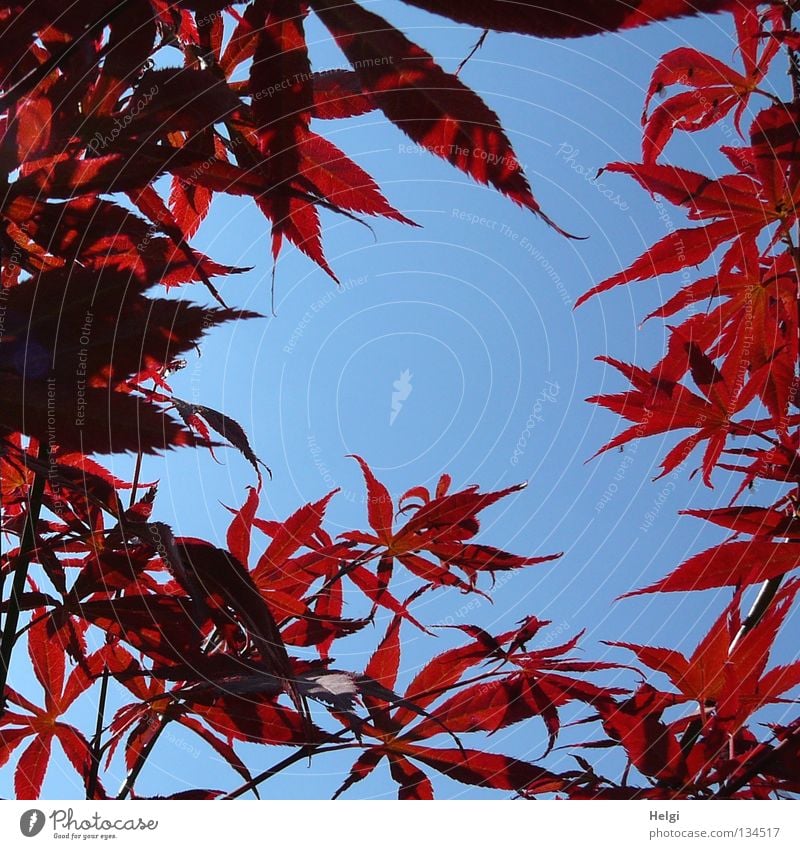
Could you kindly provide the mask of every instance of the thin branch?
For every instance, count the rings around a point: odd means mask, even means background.
[[[122,800],[126,798],[132,790],[135,783],[155,745],[169,720],[170,719],[163,715],[153,736],[144,748],[140,752],[135,763],[127,775],[115,799]]]
[[[800,100],[800,65],[798,65],[798,53],[791,47],[787,45],[787,53],[789,60],[789,68],[788,73],[791,78],[793,101],[796,105]],[[793,9],[787,4],[783,11],[784,21],[784,26],[787,31],[791,31],[793,27]]]
[[[468,62],[483,45],[489,34],[489,30],[485,29],[466,57],[461,61],[454,73],[457,77]]]
[[[141,448],[140,448],[137,455],[129,503],[129,509],[135,505],[139,486],[139,482],[141,471],[143,455]]]
[[[338,572],[324,582],[322,586],[311,596],[305,602],[309,606],[327,591],[333,585],[358,567],[365,565],[373,559],[379,556],[384,546],[380,545],[374,545],[362,553],[354,560],[347,563],[339,568]],[[289,615],[282,620],[278,625],[282,627],[293,619],[298,617],[295,615]]]
[[[729,654],[733,652],[745,636],[755,627],[765,614],[778,591],[785,576],[782,574],[765,581],[762,585],[758,594],[730,647]]]
[[[107,666],[103,669],[95,730],[91,745],[92,765],[87,782],[86,799],[94,799],[96,793],[100,763],[102,756],[102,734],[109,679],[109,671]]]

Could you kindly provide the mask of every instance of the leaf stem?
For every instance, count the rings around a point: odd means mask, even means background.
[[[306,604],[310,606],[331,587],[359,566],[365,565],[371,560],[378,556],[384,546],[381,545],[374,545],[365,551],[361,552],[357,558],[340,567],[336,574],[326,580],[320,588],[311,596],[306,600]],[[286,617],[278,624],[282,627],[293,619],[298,618],[295,614]]]
[[[101,742],[109,679],[109,670],[105,665],[102,676],[95,731],[91,742],[92,764],[87,782],[86,793],[86,799],[94,799],[96,793],[100,763],[102,756],[102,746]]]

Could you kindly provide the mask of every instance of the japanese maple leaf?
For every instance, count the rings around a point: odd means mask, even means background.
[[[475,704],[471,718],[466,716],[472,692],[466,691],[462,717],[447,701],[442,708],[442,717],[424,712],[427,707],[449,691],[456,688],[465,672],[494,655],[499,643],[514,638],[514,631],[495,639],[485,635],[462,647],[450,650],[433,659],[415,677],[393,713],[389,702],[379,697],[365,695],[364,700],[371,720],[360,725],[360,734],[378,741],[365,749],[336,793],[334,799],[366,777],[386,758],[393,778],[399,785],[398,796],[402,799],[432,799],[433,791],[430,781],[412,761],[416,761],[460,782],[473,785],[519,791],[535,784],[543,793],[563,787],[563,780],[545,769],[512,757],[460,748],[444,749],[422,745],[419,741],[441,732],[453,735],[453,731],[471,731],[482,721],[497,730],[529,716],[540,715],[546,707],[541,701],[527,696],[511,706],[510,701],[518,697],[512,684],[505,695],[509,700],[506,713],[500,712],[496,698],[485,699],[482,705]],[[401,653],[400,630],[403,617],[397,616],[391,622],[383,639],[366,667],[365,676],[387,691],[395,689]],[[404,727],[421,715],[425,716],[422,726],[403,735]],[[453,720],[453,729],[448,728],[447,718]]]
[[[604,728],[611,739],[617,741],[623,746],[631,764],[643,774],[667,785],[684,785],[694,771],[689,769],[686,755],[675,733],[661,718],[665,709],[681,702],[681,698],[660,692],[644,682],[630,698],[619,702],[612,700],[598,702],[598,709]]]
[[[752,167],[760,183],[762,196],[782,221],[779,235],[784,233],[792,222],[797,220],[797,209],[800,202],[800,106],[792,103],[779,103],[763,110],[758,114],[751,127],[750,138],[753,161]]]
[[[105,668],[117,677],[138,700],[120,707],[115,713],[109,726],[109,737],[107,744],[106,769],[110,763],[118,745],[126,734],[125,749],[125,766],[130,771],[140,758],[144,757],[155,742],[164,726],[169,722],[178,723],[195,734],[207,744],[246,781],[252,780],[249,772],[230,744],[221,739],[194,717],[190,716],[188,706],[179,703],[174,694],[166,690],[164,682],[154,677],[148,679],[147,675],[132,655],[117,643],[111,643],[103,651]]]
[[[312,739],[323,741],[327,735],[313,725],[310,734],[308,725],[299,713],[277,702],[275,695],[257,692],[255,688],[243,695],[227,691],[226,682],[222,682],[221,686],[208,695],[198,693],[196,699],[184,693],[189,711],[199,717],[230,744],[233,740],[270,745],[288,745],[301,746],[307,744]]]
[[[635,653],[639,661],[651,668],[665,674],[676,688],[686,697],[698,702],[703,708],[715,704],[725,684],[725,666],[729,661],[732,636],[729,631],[730,608],[726,608],[696,648],[690,657],[686,658],[681,652],[664,648],[638,645],[624,642],[609,642],[608,644],[625,648]],[[730,661],[735,663],[736,659],[731,656]]]
[[[77,698],[93,684],[91,670],[97,663],[78,665],[67,678],[66,673],[66,656],[64,648],[53,635],[52,624],[40,607],[33,612],[34,619],[38,620],[28,631],[28,651],[34,673],[44,692],[44,706],[40,708],[9,687],[6,694],[7,701],[28,712],[24,714],[6,710],[0,719],[0,766],[5,764],[15,749],[25,741],[29,741],[17,764],[14,780],[16,796],[21,799],[35,799],[39,797],[50,759],[53,742],[57,740],[71,764],[82,778],[86,779],[90,773],[93,757],[90,745],[79,729],[60,720]]]
[[[350,554],[350,546],[331,542],[321,527],[326,507],[337,490],[317,502],[304,505],[284,522],[265,521],[256,517],[259,501],[258,491],[251,487],[245,503],[235,516],[228,530],[228,542],[231,552],[243,563],[248,563],[253,528],[257,528],[272,539],[251,573],[255,582],[271,609],[275,611],[281,624],[283,641],[295,646],[316,646],[324,658],[335,639],[357,631],[369,624],[369,619],[342,619],[344,600],[341,582],[337,579],[342,557]],[[327,583],[310,598],[304,598],[312,585],[322,577]],[[302,548],[310,549],[305,554],[296,554]]]
[[[736,8],[749,8],[756,5],[755,0],[602,0],[521,0],[512,4],[490,2],[478,4],[457,2],[459,0],[403,0],[412,5],[479,28],[556,38],[576,37],[636,27],[654,22],[701,12],[714,12]]]
[[[177,356],[193,348],[209,327],[255,314],[195,306],[183,300],[151,299],[140,293],[146,286],[110,263],[99,271],[73,267],[68,275],[60,269],[42,273],[14,287],[6,300],[7,312],[0,358],[2,407],[0,429],[35,436],[45,442],[48,438],[48,417],[58,413],[60,424],[54,441],[62,448],[83,453],[139,450],[149,453],[172,446],[188,444],[192,437],[164,409],[133,393],[129,382],[141,375],[155,373],[169,366]]]
[[[800,481],[800,456],[797,449],[800,444],[800,432],[795,430],[789,434],[782,444],[766,448],[745,448],[727,449],[725,453],[733,457],[749,458],[753,461],[749,465],[728,463],[719,463],[720,468],[741,473],[745,476],[732,501],[736,500],[746,488],[753,486],[756,480],[760,478],[785,483]]]
[[[423,504],[418,507],[407,505],[402,512],[414,511],[414,516],[395,532],[393,500],[384,484],[377,480],[366,462],[356,456],[365,478],[368,496],[368,517],[373,533],[354,532],[341,535],[346,539],[380,548],[383,579],[388,585],[393,559],[397,559],[406,569],[432,586],[454,586],[464,591],[474,591],[478,573],[516,569],[557,559],[560,554],[537,557],[520,557],[490,546],[468,542],[479,531],[478,513],[505,497],[524,488],[523,484],[495,492],[480,493],[475,485],[457,493],[447,493],[448,479],[440,481],[436,498],[431,500],[426,489],[416,488],[407,492],[401,501],[423,496]],[[421,557],[423,553],[431,554],[439,560],[438,564]],[[467,577],[466,582],[451,570],[458,567]]]
[[[797,166],[791,154],[798,146],[796,131],[791,136],[792,116],[776,106],[762,112],[753,124],[752,131],[754,166],[747,156],[739,156],[736,150],[727,151],[739,168],[739,172],[714,179],[679,167],[655,164],[612,163],[606,170],[628,174],[638,181],[648,192],[662,196],[675,205],[686,207],[690,221],[703,221],[702,226],[677,229],[667,234],[626,269],[601,282],[579,298],[576,306],[599,293],[620,285],[652,278],[701,264],[723,245],[733,243],[729,250],[741,252],[741,242],[751,242],[764,228],[776,225],[772,238],[773,244],[798,219],[793,196],[798,188]],[[778,164],[770,149],[770,139],[781,136],[786,164]]]
[[[331,69],[315,73],[313,79],[313,105],[312,114],[314,118],[331,120],[358,116],[377,109],[374,99],[365,91],[357,74],[353,70],[339,69]]]
[[[490,184],[519,204],[533,211],[552,224],[534,199],[527,180],[496,114],[470,89],[455,76],[444,71],[423,48],[412,42],[387,21],[351,0],[313,0],[309,4],[332,34],[352,65],[364,92],[385,115],[414,141],[484,184]]]
[[[28,492],[34,478],[34,472],[31,466],[35,461],[34,457],[23,451],[21,433],[11,433],[5,438],[0,457],[0,499],[6,516],[17,516],[23,514],[28,497]]]
[[[744,387],[729,371],[734,362],[730,359],[725,373],[717,369],[694,341],[685,337],[681,331],[673,329],[668,356],[650,371],[603,356],[598,359],[615,367],[630,380],[634,388],[624,393],[589,397],[588,401],[605,407],[635,423],[603,446],[595,456],[636,439],[681,429],[690,429],[694,432],[671,449],[660,465],[664,476],[681,464],[698,443],[708,441],[702,462],[703,479],[707,486],[711,487],[711,473],[724,448],[729,434],[747,435],[765,423],[733,422],[732,416],[751,402],[761,383],[754,377]],[[688,369],[701,392],[702,396],[693,392],[678,381]]]
[[[689,658],[675,650],[624,643],[609,643],[631,650],[642,663],[665,674],[683,695],[697,702],[702,709],[718,706],[720,714],[728,725],[735,723],[742,724],[758,709],[779,699],[784,693],[800,683],[800,662],[766,671],[771,647],[797,593],[800,583],[795,579],[781,590],[766,617],[739,639],[740,622],[737,613],[741,602],[738,594],[717,619]]]
[[[548,732],[548,744],[545,755],[554,747],[560,728],[558,709],[573,700],[590,704],[626,692],[617,688],[604,688],[566,673],[589,672],[612,668],[615,664],[578,660],[563,656],[576,647],[581,634],[564,644],[537,650],[523,651],[524,643],[534,638],[537,632],[551,623],[531,616],[521,622],[519,630],[494,637],[473,626],[460,626],[460,630],[476,638],[482,646],[496,654],[497,658],[514,664],[518,669],[500,677],[492,676],[460,688],[426,717],[407,731],[402,738],[415,741],[423,740],[447,731],[451,733],[484,732],[491,734],[518,722],[536,716],[542,717]]]
[[[234,153],[238,163],[263,179],[261,190],[253,192],[257,205],[272,223],[273,257],[277,258],[283,239],[287,238],[336,280],[323,254],[318,208],[383,216],[407,223],[412,223],[390,206],[370,176],[331,143],[310,130],[313,78],[303,29],[305,10],[296,0],[268,3],[258,1],[250,6],[234,36],[243,52],[236,56],[253,55],[246,92],[251,98],[250,111],[242,110],[230,123],[234,136]]]
[[[287,237],[333,277],[322,250],[319,220],[316,207],[303,198],[288,191],[300,170],[299,145],[302,136],[308,132],[312,100],[311,70],[303,27],[304,10],[296,0],[278,0],[274,2],[256,0],[253,12],[264,23],[257,29],[249,80],[252,99],[251,112],[256,123],[253,134],[257,153],[264,157],[261,164],[273,188],[256,200],[260,208],[272,221],[273,258],[277,258],[283,237]],[[249,150],[236,150],[236,156],[240,164],[247,164]]]
[[[169,199],[169,208],[183,235],[187,240],[194,235],[208,214],[214,193],[206,187],[191,183],[173,175]],[[191,142],[205,153],[208,159],[216,158],[221,160],[226,158],[224,146],[220,139],[210,127],[201,133],[194,136]],[[185,141],[182,134],[176,133],[172,139]]]
[[[743,775],[745,779],[745,785],[754,783],[746,779],[753,774],[753,764],[757,764],[757,772],[766,778],[769,790],[776,792],[797,793],[796,765],[800,756],[800,720],[795,720],[787,725],[780,724],[772,726],[776,745],[765,743],[760,744],[748,759],[738,764],[738,772],[733,772],[728,778],[729,786],[737,786],[735,781]]]
[[[309,611],[302,598],[316,580],[337,570],[342,556],[348,552],[349,546],[328,544],[329,540],[323,540],[322,523],[329,503],[338,490],[334,490],[320,500],[302,506],[283,522],[264,520],[256,516],[259,504],[259,493],[251,486],[245,503],[237,513],[228,530],[228,544],[241,563],[249,563],[251,548],[253,527],[269,537],[270,542],[251,569],[252,578],[272,607],[284,615]]]
[[[737,534],[744,533],[763,538],[775,537],[795,541],[800,540],[800,519],[791,500],[788,496],[771,507],[744,506],[721,508],[706,510],[693,509],[681,511],[683,515],[690,515],[732,530]]]
[[[724,543],[692,556],[664,578],[642,589],[631,591],[626,596],[657,592],[675,592],[696,591],[727,586],[734,587],[747,586],[780,576],[795,569],[800,563],[800,543],[794,541],[782,543],[758,539]]]
[[[291,645],[316,647],[322,657],[326,657],[333,640],[366,627],[379,605],[401,614],[421,629],[426,630],[387,588],[386,571],[380,564],[376,574],[366,566],[377,554],[356,548],[353,542],[333,542],[321,526],[326,507],[336,490],[317,502],[304,505],[284,522],[268,521],[256,517],[258,493],[251,489],[247,502],[237,514],[229,529],[229,541],[243,557],[249,553],[249,531],[254,526],[272,539],[252,571],[253,579],[280,623],[282,638]],[[346,576],[373,603],[372,614],[365,618],[343,618],[344,596],[341,580]],[[311,588],[320,579],[324,580],[322,586],[309,595]]]
[[[131,85],[136,82],[151,55],[157,35],[157,22],[150,4],[144,0],[134,0],[125,5],[109,22],[109,34],[101,70],[94,84],[82,103],[83,115],[108,116],[112,114],[120,98]]]
[[[722,371],[741,383],[748,374],[758,373],[761,377],[758,394],[772,416],[775,427],[783,438],[787,438],[789,409],[795,397],[794,368],[798,355],[797,274],[793,259],[785,253],[775,257],[761,257],[753,240],[741,244],[741,255],[732,257],[716,274],[687,285],[648,317],[668,317],[695,304],[707,304],[719,298],[724,300],[713,308],[692,316],[680,326],[681,333],[691,337],[700,348],[708,352],[711,359],[723,359]]]

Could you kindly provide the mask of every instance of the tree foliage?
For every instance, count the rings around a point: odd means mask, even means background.
[[[406,634],[431,635],[414,604],[426,592],[484,594],[487,578],[553,560],[560,555],[519,556],[478,541],[479,515],[520,489],[454,491],[446,474],[433,491],[417,486],[396,500],[359,456],[366,489],[366,526],[332,537],[323,525],[333,491],[282,521],[259,515],[263,465],[242,428],[222,412],[175,397],[168,378],[207,331],[222,323],[259,317],[224,304],[217,281],[243,270],[221,265],[190,245],[217,192],[250,198],[266,218],[275,259],[287,240],[335,279],[324,253],[320,212],[412,223],[385,198],[375,180],[318,131],[328,122],[378,110],[416,143],[555,226],[534,195],[495,112],[473,91],[389,22],[352,0],[253,0],[246,5],[210,0],[79,0],[67,5],[45,1],[0,5],[2,260],[0,459],[3,534],[13,542],[0,561],[3,630],[0,657],[0,767],[17,754],[14,784],[19,798],[38,798],[56,742],[94,800],[111,797],[103,776],[115,756],[124,760],[127,777],[117,797],[137,796],[136,781],[165,726],[177,723],[203,740],[238,776],[233,790],[195,788],[194,797],[239,797],[301,759],[349,749],[355,759],[337,797],[380,767],[388,769],[402,799],[433,798],[435,775],[532,798],[765,798],[799,793],[800,719],[763,728],[753,719],[763,707],[785,701],[800,679],[800,662],[776,667],[769,654],[797,596],[798,498],[798,171],[800,88],[793,3],[694,1],[485,3],[409,0],[411,5],[482,29],[552,38],[579,37],[699,12],[733,13],[738,67],[690,47],[671,50],[658,63],[646,98],[641,162],[608,165],[687,213],[689,222],[583,297],[718,260],[714,273],[687,284],[648,317],[671,321],[665,356],[650,369],[605,357],[631,388],[590,398],[631,423],[600,452],[652,435],[681,431],[661,465],[667,475],[697,455],[706,486],[720,473],[738,475],[742,485],[730,507],[686,512],[730,531],[731,538],[679,565],[658,583],[628,594],[731,587],[730,600],[689,657],[671,648],[612,642],[642,676],[631,690],[607,685],[618,665],[577,654],[579,635],[546,649],[529,647],[548,622],[532,614],[498,635],[463,624],[460,644],[432,658],[406,686],[398,683]],[[221,440],[241,451],[257,475],[228,527],[226,548],[177,535],[157,517],[155,487],[114,478],[95,457],[129,451],[138,457],[184,446],[217,448]],[[664,163],[664,152],[675,133],[702,131],[728,117],[742,131],[743,144],[721,148],[731,172],[712,177]],[[542,740],[542,764],[488,751],[488,735],[527,720]],[[327,28],[352,67],[318,70],[310,59],[303,26],[312,13]],[[348,640],[379,619],[389,623],[364,670],[340,668]],[[552,756],[567,705],[586,730],[566,772]],[[294,749],[274,767],[256,775],[240,754],[243,741]],[[583,750],[612,748],[622,751],[628,767],[616,778],[597,773]],[[24,642],[41,693],[20,693],[7,682]],[[90,692],[99,708],[96,731],[74,727],[63,715]],[[762,88],[775,63],[789,59],[791,90],[784,100]],[[111,678],[129,691],[131,701],[106,717],[105,696]],[[767,506],[740,503],[763,480],[781,494]],[[182,295],[189,284],[203,285],[219,305],[202,308]],[[746,615],[743,593],[764,581],[757,605]],[[659,690],[651,671],[670,683]]]

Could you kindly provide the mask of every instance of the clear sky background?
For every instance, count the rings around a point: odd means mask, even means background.
[[[629,263],[668,229],[648,195],[621,174],[591,179],[610,160],[639,161],[643,96],[659,55],[685,43],[735,63],[728,15],[616,34],[558,43],[492,33],[461,74],[499,115],[546,213],[586,241],[569,241],[511,202],[418,149],[378,112],[347,121],[317,122],[317,127],[377,179],[391,203],[422,226],[418,229],[372,219],[373,233],[351,221],[322,211],[326,252],[343,285],[339,287],[290,245],[282,252],[276,275],[277,316],[213,330],[201,352],[172,382],[176,395],[219,409],[241,422],[275,478],[264,487],[261,516],[283,518],[302,504],[341,487],[328,513],[331,532],[366,526],[362,477],[350,453],[362,454],[394,495],[450,472],[458,488],[475,482],[489,490],[528,480],[529,488],[485,513],[481,540],[524,555],[565,551],[563,559],[504,578],[492,593],[493,605],[472,603],[456,592],[427,593],[415,610],[424,622],[474,623],[499,632],[530,613],[554,621],[541,639],[554,645],[586,628],[582,644],[585,658],[631,659],[600,644],[600,640],[626,640],[691,650],[730,596],[712,592],[613,601],[621,593],[659,579],[689,555],[724,539],[723,532],[676,513],[680,508],[726,505],[734,489],[722,474],[711,491],[690,475],[696,456],[676,475],[653,483],[659,461],[677,438],[652,439],[586,462],[622,425],[614,415],[583,402],[588,395],[625,389],[623,378],[593,359],[603,353],[650,367],[662,354],[664,327],[640,321],[680,283],[680,276],[617,289],[573,311],[579,294]],[[161,479],[156,515],[182,535],[198,535],[223,546],[230,515],[221,505],[240,506],[253,471],[235,451],[220,451],[221,466],[204,451],[183,450],[164,459],[145,459],[144,480]],[[219,285],[227,302],[269,314],[271,264],[267,224],[250,202],[220,195],[193,244],[219,261],[255,269]],[[167,729],[137,784],[140,794],[156,794],[195,786],[234,787],[239,779],[185,731]],[[478,38],[476,31],[389,1],[369,4],[431,52],[445,69],[454,70]],[[347,752],[300,764],[263,787],[268,797],[325,798],[338,786],[354,756]],[[712,174],[721,164],[715,150],[720,142],[737,143],[724,128],[673,142],[669,156],[676,163]],[[542,754],[547,736],[535,719],[499,733],[487,743],[493,750],[532,759]],[[425,660],[459,640],[454,631],[423,639],[408,629],[400,681],[407,681]],[[346,62],[314,19],[307,26],[315,68],[344,67]],[[382,620],[335,659],[341,668],[362,670],[386,623]],[[79,780],[55,758],[44,791],[49,798],[80,796]],[[386,768],[351,790],[350,796],[381,799],[396,794]],[[499,795],[435,778],[439,797],[476,798]],[[243,746],[254,773],[280,759],[280,750]],[[392,422],[392,384],[410,371],[410,393]],[[618,771],[619,756],[595,752],[600,771]],[[0,774],[0,795],[11,795],[11,770]],[[130,475],[130,460],[113,460],[114,472]],[[794,646],[782,646],[783,660],[794,655]]]

